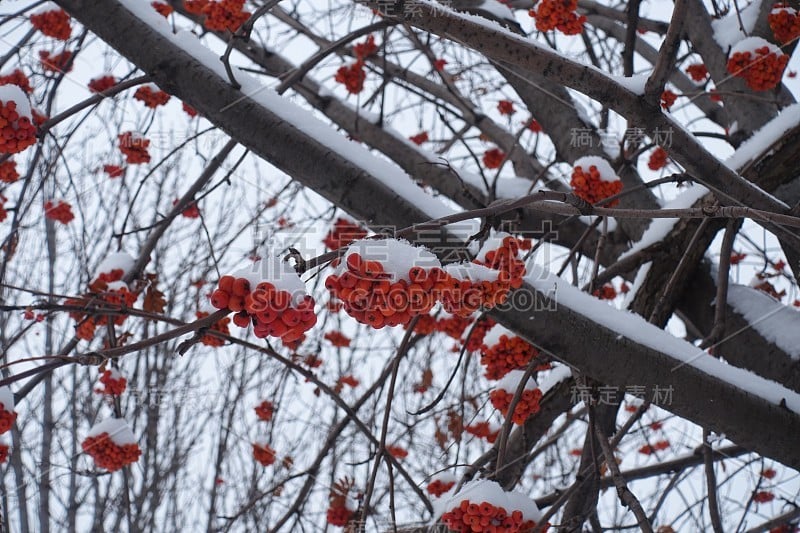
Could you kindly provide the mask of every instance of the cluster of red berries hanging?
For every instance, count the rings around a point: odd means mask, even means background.
[[[42,67],[45,71],[56,73],[65,73],[71,71],[72,67],[71,62],[72,56],[72,52],[65,50],[56,54],[43,50],[39,51],[40,63]]]
[[[491,404],[506,417],[508,417],[511,403],[525,372],[521,370],[513,370],[504,377],[490,393]],[[526,421],[528,417],[539,412],[541,399],[543,395],[536,382],[533,378],[529,378],[511,417],[514,424],[521,425]]]
[[[701,82],[705,81],[708,77],[709,73],[707,67],[702,63],[690,64],[686,69],[687,74],[691,77],[693,81],[697,82]]]
[[[19,69],[16,69],[9,74],[5,75],[0,75],[0,86],[7,85],[15,85],[24,91],[25,93],[30,94],[33,90],[28,77]]]
[[[533,531],[542,517],[534,501],[520,493],[506,492],[495,482],[487,480],[477,480],[466,483],[457,494],[451,496],[440,508],[446,510],[441,516],[441,521],[449,530],[457,532],[484,533],[499,531],[514,533]],[[547,531],[549,525],[545,524],[542,531]]]
[[[455,485],[457,480],[455,476],[450,473],[445,472],[434,476],[426,487],[427,492],[437,498],[439,498],[444,494],[451,490]]]
[[[662,108],[666,111],[670,111],[671,107],[675,104],[678,96],[677,94],[670,90],[664,90],[661,95],[660,103]]]
[[[44,203],[44,210],[45,218],[57,221],[65,225],[72,221],[75,217],[71,210],[71,205],[63,200],[59,200],[57,204],[49,200]]]
[[[5,386],[0,388],[0,435],[3,435],[11,429],[17,418],[17,414],[14,410],[14,397],[9,387]],[[4,437],[0,437],[0,464],[6,462],[10,449],[7,443],[5,442]]]
[[[209,0],[184,0],[183,4],[186,11],[191,14],[198,15],[203,15],[203,10],[208,4]]]
[[[490,444],[494,443],[499,435],[499,433],[501,426],[488,421],[479,421],[466,426],[465,430],[469,433],[481,439],[485,439]]]
[[[170,98],[169,94],[161,90],[155,84],[146,84],[137,89],[134,94],[134,98],[144,103],[145,106],[153,109],[167,104]]]
[[[166,18],[171,14],[174,10],[171,5],[167,4],[168,3],[153,1],[155,2],[151,2],[151,6],[161,15]]]
[[[215,1],[211,0],[204,4],[201,10],[201,14],[205,16],[204,25],[206,29],[213,31],[226,31],[235,32],[249,19],[251,14],[244,10],[245,0],[223,0]]]
[[[131,430],[124,420],[115,418],[109,418],[92,427],[82,444],[82,448],[85,453],[92,457],[97,466],[111,472],[118,470],[137,461],[141,455],[141,451]]]
[[[45,35],[60,40],[65,41],[70,38],[72,30],[69,16],[63,9],[50,9],[33,14],[30,17],[31,25]]]
[[[668,156],[667,152],[661,146],[657,146],[650,155],[648,161],[648,168],[655,171],[663,168],[667,164]]]
[[[409,138],[410,141],[419,146],[429,141],[429,135],[425,130],[419,133],[411,136]]]
[[[331,229],[321,242],[330,250],[335,250],[347,246],[353,242],[362,239],[367,236],[367,232],[356,224],[344,218],[338,218]]]
[[[138,164],[149,163],[151,159],[148,149],[151,142],[141,135],[135,132],[125,132],[118,136],[120,150],[125,157],[128,164]]]
[[[82,298],[65,300],[65,304],[71,306],[82,307],[89,301],[98,306],[102,301],[110,304],[109,309],[118,312],[113,315],[87,315],[79,311],[72,311],[68,314],[77,322],[76,337],[89,341],[93,339],[98,326],[105,326],[111,320],[116,326],[123,325],[128,316],[120,311],[133,306],[138,297],[138,293],[130,290],[127,284],[122,281],[127,272],[131,270],[135,263],[134,259],[127,254],[122,252],[109,255],[98,267],[98,273],[90,284],[88,293]]]
[[[276,453],[264,438],[261,438],[252,443],[252,450],[254,459],[263,466],[269,466],[275,463],[276,457]],[[268,422],[272,420],[274,413],[274,404],[266,400],[254,408],[257,417],[259,422]]]
[[[358,94],[363,90],[366,73],[364,69],[366,58],[376,53],[378,48],[374,40],[374,36],[369,35],[364,43],[358,43],[353,47],[353,51],[356,57],[356,61],[352,64],[343,66],[338,69],[334,79],[337,82],[343,84],[348,92],[352,94]]]
[[[775,88],[780,82],[789,57],[773,44],[759,37],[749,37],[736,44],[732,49],[727,65],[728,72],[734,76],[742,78],[752,91],[765,91]]]
[[[5,209],[4,205],[7,200],[7,198],[1,194],[0,195],[0,222],[4,221],[7,218],[8,214],[7,210]]]
[[[31,109],[27,97],[21,88],[15,85],[0,86],[0,154],[11,154],[21,152],[36,142],[36,131],[32,119]]]
[[[324,338],[329,341],[332,345],[336,347],[343,348],[349,347],[351,343],[351,339],[346,336],[338,331],[330,331],[325,334]]]
[[[117,83],[116,77],[110,74],[105,74],[97,78],[92,79],[88,84],[88,88],[95,93],[100,93],[105,91],[115,86]]]
[[[497,148],[492,148],[485,151],[482,159],[484,166],[488,169],[495,169],[499,168],[506,156],[505,152]]]
[[[348,477],[335,482],[333,485],[329,495],[329,504],[326,516],[328,524],[339,527],[345,527],[355,516],[357,508],[350,496],[350,492],[354,484]]]
[[[653,444],[647,444],[643,446],[638,450],[640,454],[647,455],[652,455],[657,451],[661,451],[669,449],[670,445],[669,441],[665,440],[660,440]]]
[[[500,100],[497,107],[498,111],[501,115],[509,116],[513,115],[516,111],[514,107],[513,102],[509,100]]]
[[[3,434],[10,430],[17,418],[17,413],[15,412],[14,397],[9,387],[5,386],[0,388],[0,434]]]
[[[12,158],[0,163],[0,182],[7,183],[13,183],[17,181],[20,177],[17,171],[15,162]]]
[[[379,241],[357,241],[351,244],[340,268],[326,279],[325,285],[332,295],[342,301],[344,311],[361,323],[369,325],[376,329],[408,323],[413,316],[428,313],[436,303],[431,291],[441,269],[437,269],[436,277],[427,275],[426,269],[415,264],[438,264],[438,260],[431,254],[404,242],[387,239]]]
[[[545,32],[550,31],[555,29],[566,35],[576,35],[582,32],[584,23],[586,22],[586,16],[576,14],[578,4],[577,0],[540,0],[537,4],[535,8],[529,11],[529,15],[536,19],[536,26],[537,30]]]
[[[193,219],[200,218],[201,214],[198,206],[196,201],[191,201],[181,212],[182,217]],[[172,204],[174,206],[179,203],[179,199],[175,199]]]
[[[485,378],[493,380],[497,380],[503,378],[512,371],[526,368],[534,358],[539,356],[538,350],[528,342],[499,325],[496,325],[486,333],[480,350],[481,356],[480,363],[485,369]]]
[[[579,159],[574,162],[570,186],[576,195],[589,203],[594,204],[621,192],[623,184],[610,165],[604,158],[595,156],[587,156]],[[613,207],[618,204],[618,200],[614,200],[604,205],[608,207]]]
[[[525,270],[523,262],[516,257],[519,248],[516,238],[505,236],[492,238],[484,247],[495,248],[481,251],[475,261],[449,265],[443,268],[435,256],[423,248],[413,246],[405,241],[391,239],[358,241],[350,245],[340,268],[326,279],[325,285],[332,295],[342,301],[344,310],[358,321],[377,329],[387,326],[406,325],[415,316],[428,314],[438,301],[446,312],[463,317],[469,316],[482,307],[489,309],[505,301],[511,288],[519,288]]]
[[[252,268],[221,277],[217,289],[212,293],[211,304],[218,309],[226,309],[234,312],[233,323],[240,327],[245,328],[252,324],[254,333],[259,339],[269,336],[280,338],[285,345],[292,346],[306,338],[304,334],[316,324],[317,317],[314,312],[315,300],[306,293],[304,284],[288,263],[276,259],[257,261]]]
[[[213,324],[208,329],[215,331],[226,336],[230,334],[229,328],[230,318],[226,316]],[[223,346],[225,342],[223,338],[210,334],[206,334],[201,337],[200,342],[206,346],[217,347]],[[209,316],[209,312],[203,311],[196,312],[196,317],[198,320]]]
[[[789,7],[787,3],[776,3],[768,16],[768,22],[776,40],[782,44],[788,43],[800,37],[800,17],[794,8]]]
[[[103,171],[112,179],[120,177],[124,175],[124,170],[121,166],[108,164],[103,166]]]
[[[111,368],[106,368],[103,372],[98,380],[98,384],[94,388],[94,393],[111,396],[119,396],[126,390],[127,380],[117,369]]]

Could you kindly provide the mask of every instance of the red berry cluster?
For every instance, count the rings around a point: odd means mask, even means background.
[[[119,283],[125,273],[120,269],[115,269],[110,272],[100,274],[97,279],[89,285],[89,291],[85,298],[67,299],[64,303],[69,306],[84,306],[88,300],[95,302],[100,301],[112,304],[114,310],[124,309],[133,305],[138,297],[138,293],[130,291],[125,284]],[[105,326],[110,319],[118,326],[123,324],[127,318],[124,313],[113,315],[100,315],[88,316],[78,311],[73,311],[68,314],[77,322],[76,338],[87,340],[93,340],[97,326]]]
[[[455,484],[455,480],[448,481],[444,481],[436,479],[429,483],[426,489],[428,493],[438,498],[443,494],[450,490]]]
[[[16,163],[12,158],[0,163],[0,182],[7,183],[12,183],[16,182],[20,178],[19,174],[16,169]]]
[[[490,329],[496,325],[496,323],[492,318],[485,317],[478,322],[471,330],[471,334],[467,341],[466,346],[466,350],[473,352],[480,350],[482,346],[486,335]]]
[[[113,396],[120,396],[125,391],[127,383],[127,379],[118,372],[108,369],[106,369],[98,380],[104,387],[94,389],[95,393]]]
[[[789,60],[789,56],[770,46],[762,46],[750,51],[738,51],[733,53],[727,62],[727,69],[730,74],[744,79],[750,89],[754,91],[764,91],[772,89],[780,83],[784,70]]]
[[[795,10],[784,3],[780,3],[774,5],[768,17],[769,24],[777,41],[782,44],[787,43],[799,37],[800,37],[800,17]]]
[[[253,456],[255,460],[265,467],[274,464],[276,457],[276,452],[268,445],[266,444],[252,443]]]
[[[127,164],[138,164],[150,162],[151,158],[148,151],[150,141],[143,137],[133,132],[126,132],[118,136],[120,150],[126,158]]]
[[[267,422],[273,419],[274,413],[275,408],[273,403],[265,400],[260,404],[254,408],[256,414],[259,420]]]
[[[594,296],[602,300],[614,300],[617,296],[617,292],[612,283],[608,283],[593,291]]]
[[[199,208],[196,202],[191,202],[181,213],[182,217],[194,219],[195,218],[199,218],[201,215]],[[180,200],[175,199],[172,205],[174,206],[178,204]]]
[[[4,404],[0,401],[0,434],[7,433],[5,432],[9,431],[15,422],[17,417],[17,413],[13,409],[9,410],[6,409]]]
[[[428,132],[424,131],[410,137],[409,138],[410,141],[417,145],[421,145],[429,140]]]
[[[141,451],[138,444],[134,443],[119,445],[112,440],[108,433],[105,432],[93,437],[88,437],[82,442],[82,450],[93,458],[97,466],[113,472],[137,461],[141,455]]]
[[[502,334],[497,342],[491,346],[483,345],[481,349],[481,357],[480,362],[485,368],[485,377],[494,381],[502,378],[513,370],[523,369],[527,367],[533,359],[539,355],[539,351],[529,343],[519,336]]]
[[[574,167],[570,183],[571,188],[576,195],[589,203],[594,204],[619,193],[623,189],[623,184],[621,180],[608,181],[601,179],[601,173],[595,165],[591,165],[586,172],[581,165]],[[617,199],[606,204],[607,207],[613,207],[619,203]]]
[[[513,106],[513,102],[506,100],[502,100],[498,102],[498,111],[501,115],[505,115],[509,116],[513,115],[516,111]]]
[[[209,1],[202,9],[202,14],[206,15],[204,25],[208,30],[215,31],[227,31],[236,32],[250,17],[250,13],[243,10],[244,6],[245,0],[221,0],[219,1]]]
[[[355,224],[343,218],[339,218],[335,222],[332,228],[323,240],[323,244],[329,249],[334,250],[347,246],[355,241],[366,237],[367,232]]]
[[[670,90],[664,90],[661,95],[661,107],[665,110],[669,111],[674,104],[677,98],[677,94]]]
[[[443,72],[445,66],[448,62],[444,59],[436,59],[434,62],[434,69],[439,72]]]
[[[538,413],[542,396],[541,390],[537,388],[524,390],[516,406],[511,420],[518,425],[522,425],[530,415]],[[516,391],[507,391],[503,389],[496,389],[490,392],[490,399],[493,406],[501,412],[505,416],[509,415],[507,414]]]
[[[229,329],[230,317],[223,317],[223,318],[211,325],[209,329],[228,336],[230,333]],[[201,336],[200,342],[206,346],[217,347],[223,346],[225,342],[222,338],[209,334]],[[209,316],[209,312],[199,311],[195,313],[198,320]]]
[[[586,19],[584,15],[576,15],[578,0],[542,0],[537,4],[536,8],[529,11],[529,15],[536,19],[536,26],[537,30],[546,32],[555,29],[567,35],[576,35],[581,33]]]
[[[659,170],[663,168],[667,163],[668,155],[665,149],[659,146],[654,149],[649,158],[648,163],[648,168],[652,170]]]
[[[469,318],[454,315],[438,319],[435,327],[436,331],[440,332],[454,339],[459,340],[467,329],[471,322]],[[480,324],[473,333],[473,336],[479,335],[478,328],[480,328]]]
[[[5,85],[16,85],[26,93],[30,94],[33,90],[30,84],[29,78],[19,69],[16,69],[9,74],[0,76],[0,86]]]
[[[650,455],[658,451],[662,451],[668,449],[670,445],[669,441],[665,440],[661,440],[652,445],[648,444],[643,446],[639,449],[639,453],[646,455]]]
[[[393,457],[397,459],[405,459],[408,455],[408,451],[404,448],[400,446],[396,445],[386,445],[385,448],[388,453]]]
[[[451,531],[462,532],[485,533],[499,531],[513,533],[528,531],[532,531],[537,526],[532,520],[524,520],[522,512],[517,510],[508,513],[505,508],[496,506],[488,502],[475,503],[465,499],[458,506],[443,514],[441,520]]]
[[[249,279],[226,275],[221,278],[217,289],[211,295],[211,304],[218,309],[228,309],[236,313],[232,321],[239,327],[246,328],[251,322],[254,327],[254,334],[261,339],[270,336],[281,338],[284,344],[293,343],[304,338],[304,333],[315,325],[317,318],[314,312],[315,300],[308,294],[299,304],[292,306],[292,296],[289,292],[278,289],[271,283],[265,281],[260,283],[251,291]]]
[[[71,210],[71,205],[63,200],[59,200],[57,205],[51,201],[47,201],[44,205],[44,210],[45,218],[57,221],[63,224],[67,224],[75,218]]]
[[[154,1],[150,4],[155,10],[165,18],[169,16],[174,10],[173,10],[172,6],[166,3]]]
[[[116,178],[120,177],[124,175],[124,170],[122,167],[115,165],[103,165],[103,169],[106,174],[108,174],[109,178]]]
[[[488,440],[486,441],[491,444],[495,442],[499,434],[500,428],[495,429],[493,430],[490,422],[486,421],[481,421],[464,427],[467,432],[479,438]]]
[[[330,506],[327,511],[327,522],[334,526],[342,527],[346,526],[353,516],[355,512],[344,506],[338,506],[336,507]]]
[[[488,169],[498,169],[505,158],[506,154],[501,150],[497,148],[492,148],[484,152],[482,159],[484,166]]]
[[[198,15],[202,15],[204,9],[208,4],[208,0],[184,0],[184,7],[187,12],[191,14]]]
[[[757,503],[767,503],[774,500],[775,497],[773,493],[768,491],[759,491],[753,495],[753,501]]]
[[[692,79],[696,82],[701,82],[705,81],[709,74],[706,66],[702,63],[698,63],[690,65],[686,68],[686,71]]]
[[[339,331],[332,331],[325,334],[324,338],[330,342],[333,346],[338,347],[350,347],[351,339],[347,337]]]
[[[45,35],[60,40],[67,40],[71,35],[72,29],[70,25],[70,17],[63,9],[55,9],[31,15],[30,22],[34,27]]]
[[[113,87],[118,83],[115,77],[111,75],[105,75],[100,77],[92,79],[88,84],[90,90],[95,93],[100,93],[105,91]]]
[[[184,102],[183,104],[182,102],[182,108],[185,113],[191,118],[193,118],[197,116],[198,115],[198,111],[194,108],[188,104]]]
[[[13,99],[6,102],[0,101],[0,153],[17,153],[22,151],[36,142],[36,130],[29,117],[20,114],[17,108],[17,104]]]
[[[364,42],[358,43],[353,46],[353,51],[357,59],[362,60],[377,53],[378,47],[375,43],[375,39],[373,35],[369,35]]]
[[[145,85],[138,88],[134,94],[134,98],[144,103],[146,107],[152,108],[154,109],[162,105],[166,105],[170,98],[169,94],[156,88],[155,86]]]
[[[326,279],[325,285],[332,295],[343,301],[343,309],[360,323],[369,325],[375,329],[407,324],[413,316],[427,313],[433,308],[435,301],[432,291],[440,276],[445,274],[440,268],[429,275],[422,267],[415,267],[408,273],[410,282],[402,278],[392,284],[380,261],[364,260],[359,253],[352,253],[347,256],[345,268],[341,275],[333,274]]]
[[[7,460],[9,455],[10,449],[11,448],[7,445],[2,443],[0,443],[0,464],[5,463]]]
[[[437,319],[430,315],[421,315],[417,321],[414,327],[414,333],[421,335],[429,335],[437,330]]]
[[[531,118],[530,121],[527,126],[529,130],[535,133],[539,133],[543,131],[543,129],[541,125],[535,119]]]
[[[364,62],[358,59],[356,62],[350,65],[343,66],[338,69],[334,78],[335,81],[344,85],[347,91],[352,94],[358,94],[363,90],[366,77],[366,73],[364,69]]]
[[[72,58],[72,52],[65,50],[57,54],[51,54],[51,52],[42,50],[43,51],[39,51],[40,63],[42,67],[45,71],[64,73],[72,70],[71,60]]]
[[[8,214],[7,210],[5,209],[4,205],[7,200],[7,198],[1,194],[0,195],[0,222],[4,221],[7,218]]]

